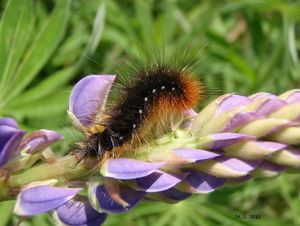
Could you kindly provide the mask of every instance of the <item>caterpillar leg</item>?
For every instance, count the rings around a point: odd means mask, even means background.
[[[84,130],[84,134],[87,136],[85,137],[89,137],[94,134],[103,132],[105,129],[105,127],[101,125],[94,125],[90,127],[86,127]]]

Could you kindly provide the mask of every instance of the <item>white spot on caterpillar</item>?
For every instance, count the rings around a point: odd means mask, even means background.
[[[123,140],[123,136],[121,136],[120,135],[119,140]]]
[[[144,101],[147,102],[148,100],[147,96],[146,98],[145,96]]]
[[[143,112],[140,108],[139,110],[139,114],[142,114]]]
[[[136,124],[133,124],[132,127],[135,128],[136,128]]]
[[[173,88],[170,90],[175,91],[175,87],[171,87]]]
[[[156,89],[154,89],[153,88],[152,93],[155,93],[156,91]]]
[[[164,90],[165,88],[165,86],[163,86],[162,85],[161,90]]]

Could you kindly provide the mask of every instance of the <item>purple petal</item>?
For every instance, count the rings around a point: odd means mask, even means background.
[[[184,116],[187,117],[193,117],[199,114],[193,109],[191,108],[189,109],[184,112]]]
[[[251,179],[253,177],[250,175],[247,175],[243,176],[235,178],[230,178],[229,177],[228,182],[232,182],[239,183],[245,182]]]
[[[232,118],[229,122],[227,126],[224,128],[222,132],[229,132],[241,127],[244,125],[256,120],[262,117],[253,112],[240,112],[242,113],[238,113],[232,117]]]
[[[293,92],[285,99],[287,103],[291,104],[295,103],[300,102],[300,91],[298,90],[297,90]]]
[[[273,152],[285,149],[288,145],[280,143],[275,142],[263,141],[256,141],[255,143],[260,146],[268,150]]]
[[[184,113],[184,117],[185,119],[181,126],[183,128],[187,128],[191,127],[194,117],[198,115],[198,113],[191,108],[187,110]]]
[[[105,106],[107,96],[115,79],[115,75],[90,75],[80,80],[74,87],[70,97],[69,104],[69,111],[73,113],[79,120],[83,125],[87,125],[93,122],[93,120],[97,112]]]
[[[268,157],[275,152],[278,151],[285,149],[287,145],[275,142],[263,141],[259,141],[253,140],[255,141],[249,141],[241,143],[236,145],[230,146],[224,150],[228,153],[228,155],[237,157],[241,159],[248,160],[255,160],[264,158]]]
[[[184,200],[192,195],[190,194],[192,193],[188,193],[186,192],[180,191],[174,188],[171,188],[167,190],[161,192],[161,194],[169,199],[176,201],[176,202]]]
[[[299,159],[300,157],[300,149],[296,148],[294,148],[290,147],[290,148],[285,151],[287,151],[295,157]]]
[[[235,158],[228,157],[226,156],[222,156],[215,159],[224,166],[238,172],[244,173],[248,173],[258,167],[261,162],[260,160],[255,161],[253,160],[242,160]]]
[[[286,167],[279,165],[268,161],[264,161],[260,164],[259,168],[261,168],[265,170],[276,172],[279,172],[285,169]]]
[[[211,135],[213,138],[214,142],[211,148],[211,150],[220,150],[224,148],[232,145],[239,142],[249,140],[253,140],[256,138],[254,137],[249,135],[237,133],[216,133]]]
[[[294,168],[299,168],[300,164],[300,149],[290,147],[286,149],[278,152],[270,156],[269,160],[273,162],[274,163],[284,166],[286,166]]]
[[[16,213],[23,216],[27,216],[39,214],[51,210],[60,206],[68,201],[76,195],[81,189],[74,188],[70,188],[54,187],[46,185],[39,186],[33,187],[20,191],[22,192],[18,195],[17,203],[15,209]]]
[[[64,137],[60,134],[54,131],[48,130],[39,130],[41,131],[36,131],[30,134],[24,139],[20,148],[21,149],[25,148],[26,147],[30,147],[29,153],[33,153],[39,150],[45,149],[47,147],[59,140],[63,139]]]
[[[0,127],[5,125],[6,126],[12,127],[18,129],[19,129],[19,128],[15,120],[11,118],[0,118]]]
[[[56,212],[59,219],[63,224],[75,226],[97,226],[102,225],[102,223],[106,220],[107,216],[107,214],[98,212],[91,206],[86,198],[80,198],[82,199],[77,198],[76,200],[72,199],[67,202],[56,209]]]
[[[101,170],[101,174],[106,177],[111,177],[117,179],[132,179],[144,177],[152,173],[156,170],[163,166],[165,164],[164,162],[154,163],[146,162],[132,159],[122,158],[118,158],[116,159],[109,159],[102,165]]]
[[[253,122],[246,125],[240,129],[239,128],[239,133],[241,133],[255,136],[256,138],[260,138],[266,136],[272,135],[274,133],[285,128],[293,126],[296,126],[298,123],[285,119],[269,118],[262,118],[264,119],[259,119]]]
[[[277,98],[275,99],[279,98],[275,95],[269,93],[263,92],[259,92],[261,93],[257,93],[251,96],[250,97],[251,100],[266,99],[270,99]]]
[[[156,171],[151,174],[147,176],[142,178],[136,179],[136,182],[138,189],[143,191],[150,192],[157,192],[166,190],[174,186],[180,182],[188,175],[187,173],[183,173],[175,175],[176,174],[169,174],[165,172],[161,171]]]
[[[219,106],[216,112],[216,115],[218,115],[227,111],[229,111],[237,107],[241,107],[246,105],[250,103],[251,101],[248,97],[236,95],[229,95],[229,96],[223,99],[219,105]]]
[[[210,151],[209,151],[197,149],[175,149],[174,151],[177,156],[192,163],[199,162],[205,160],[214,158],[219,156],[221,155]]]
[[[141,191],[136,191],[130,188],[126,187],[120,187],[120,197],[129,205],[125,206],[124,206],[118,203],[111,198],[108,191],[106,189],[104,185],[100,185],[92,188],[92,190],[95,194],[97,198],[100,208],[104,211],[108,213],[120,213],[125,212],[137,205],[139,201],[143,199],[145,195],[145,193]]]
[[[266,116],[274,112],[275,112],[286,105],[288,104],[284,101],[280,99],[276,98],[273,98],[266,101],[257,109],[256,113],[263,116]]]
[[[186,179],[186,181],[191,185],[191,189],[196,193],[208,193],[213,191],[222,186],[226,181],[226,179],[224,178],[218,178],[214,176],[209,175],[198,171],[193,171]]]
[[[9,118],[1,118],[0,121],[0,153],[2,149],[3,149],[5,145],[14,135],[20,131],[21,131],[17,126],[16,122],[13,119]]]
[[[255,170],[251,172],[251,175],[255,177],[272,177],[276,176],[282,171],[287,168],[286,167],[267,161],[263,161],[259,167]]]
[[[10,137],[10,139],[5,142],[7,143],[4,143],[0,142],[1,147],[0,152],[0,167],[4,166],[8,160],[9,160],[13,153],[13,152],[17,150],[20,143],[25,133],[24,131],[17,131],[14,135]],[[1,134],[0,137],[1,138],[2,138]],[[5,146],[2,146],[3,144]]]

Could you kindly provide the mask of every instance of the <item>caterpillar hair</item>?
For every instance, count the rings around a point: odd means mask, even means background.
[[[191,57],[181,56],[181,60],[174,60],[170,57],[163,56],[158,57],[154,60],[145,60],[141,63],[137,63],[133,68],[129,74],[130,79],[118,92],[120,97],[105,113],[107,117],[94,125],[103,129],[94,131],[86,140],[83,147],[84,155],[88,157],[96,157],[101,161],[108,157],[119,156],[122,152],[132,150],[143,143],[147,143],[150,137],[156,137],[171,128],[172,120],[181,116],[182,117],[185,111],[191,108],[195,108],[198,102],[204,99],[208,93],[203,81],[199,77],[193,70],[193,66],[195,62]]]

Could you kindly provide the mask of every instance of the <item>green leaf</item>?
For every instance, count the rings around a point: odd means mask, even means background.
[[[176,3],[172,1],[166,1],[162,4],[163,10],[163,12],[162,12],[160,17],[155,21],[155,25],[156,39],[157,43],[159,43],[159,41],[165,42],[166,41],[171,41],[167,39],[169,39],[174,36],[177,26],[178,25],[176,19],[176,14],[180,11],[176,7]],[[180,23],[179,26],[181,25]]]
[[[106,8],[105,1],[102,1],[98,8],[96,16],[94,20],[92,33],[86,47],[81,56],[77,64],[77,68],[80,68],[86,60],[87,58],[87,56],[92,55],[95,51],[101,39],[104,28],[105,16]]]
[[[139,21],[140,29],[142,37],[142,40],[144,44],[144,48],[152,44],[155,36],[152,25],[152,19],[151,10],[152,6],[151,1],[134,1],[135,5],[135,10],[136,16]]]
[[[2,90],[0,94],[0,101],[4,94],[3,90],[8,87],[11,82],[19,64],[23,54],[26,46],[30,37],[30,33],[32,29],[33,22],[32,13],[32,0],[28,1],[27,4],[22,4],[23,0],[12,0],[8,2],[1,21],[0,26],[0,86],[0,90]]]
[[[8,225],[8,223],[12,215],[13,208],[15,203],[14,201],[4,201],[6,202],[1,202],[0,209],[0,216],[1,222],[0,220],[0,225],[4,225],[2,226]]]
[[[66,84],[74,74],[75,70],[75,66],[71,66],[56,72],[40,82],[39,84],[26,92],[25,92],[19,97],[15,99],[7,105],[7,108],[16,107],[23,104],[43,98],[47,95],[51,94],[60,89]]]
[[[105,3],[106,2],[102,1],[97,11],[97,14],[95,18],[92,33],[86,46],[79,60],[73,65],[56,72],[44,79],[37,85],[30,89],[24,93],[20,97],[15,99],[7,105],[7,108],[17,107],[19,105],[23,105],[32,101],[44,98],[45,96],[55,92],[65,86],[70,79],[75,75],[76,71],[80,70],[83,64],[86,60],[88,55],[92,55],[95,51],[101,39],[102,33],[104,27],[105,15]]]
[[[13,106],[10,108],[7,107],[3,113],[6,115],[14,115],[14,117],[19,118],[21,119],[25,117],[38,118],[51,118],[51,116],[59,113],[63,114],[63,111],[67,109],[67,105],[69,93],[69,89],[67,90],[63,90],[55,94],[51,94],[40,99],[31,102],[16,106]]]
[[[52,219],[51,219],[49,214],[45,213],[47,214],[42,214],[38,215],[31,219],[30,220],[30,225],[35,226],[52,226],[53,224]]]
[[[10,86],[5,90],[10,91],[6,94],[7,96],[5,103],[6,103],[18,95],[36,76],[40,70],[45,64],[49,59],[53,53],[56,49],[62,38],[64,34],[69,16],[70,4],[71,0],[63,0],[61,1],[57,1],[56,6],[52,14],[45,23],[44,27],[36,37],[36,39],[32,45],[28,50]]]
[[[122,32],[122,38],[126,40],[125,44],[126,43],[130,43],[127,50],[131,51],[134,48],[136,48],[140,40],[139,41],[137,33],[134,29],[131,23],[132,18],[130,18],[127,14],[126,16],[126,11],[119,6],[115,1],[109,1],[108,0],[107,5],[109,12],[107,15],[107,19],[108,23],[110,23],[114,26],[108,26],[107,29],[115,27],[121,34]]]

